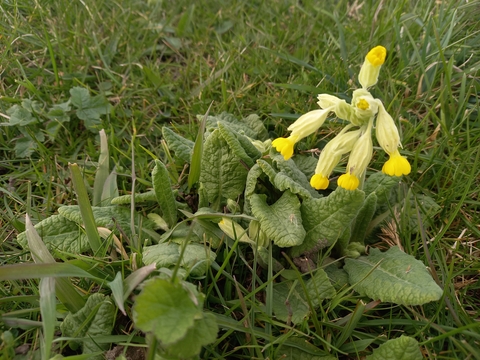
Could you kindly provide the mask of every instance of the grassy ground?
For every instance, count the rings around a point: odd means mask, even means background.
[[[401,331],[417,338],[427,359],[480,359],[478,322],[480,315],[479,256],[480,222],[478,193],[480,186],[480,116],[478,112],[480,88],[480,3],[476,1],[301,1],[135,1],[106,0],[77,2],[23,1],[2,1],[0,25],[0,114],[4,123],[8,122],[10,108],[26,99],[34,100],[45,111],[68,100],[72,87],[87,87],[93,95],[105,95],[112,107],[110,113],[100,116],[109,140],[110,155],[119,175],[118,184],[121,194],[131,192],[134,165],[137,191],[145,191],[151,184],[152,155],[165,160],[161,129],[166,123],[185,137],[194,140],[198,129],[196,114],[204,114],[211,103],[211,115],[226,111],[240,117],[255,113],[260,115],[272,138],[286,134],[286,128],[298,115],[317,108],[314,95],[328,92],[348,99],[356,85],[356,75],[368,49],[381,43],[389,54],[374,92],[401,126],[403,149],[412,164],[412,172],[405,180],[415,193],[430,195],[442,209],[418,235],[401,228],[396,230],[406,251],[429,266],[445,289],[444,297],[438,302],[416,307],[383,305],[357,323],[356,338],[391,338]],[[37,222],[55,213],[60,205],[77,203],[67,163],[78,163],[85,168],[85,181],[92,185],[98,153],[98,135],[88,129],[77,117],[63,123],[54,139],[42,135],[49,129],[41,116],[40,123],[0,127],[0,187],[2,198],[0,213],[1,265],[19,263],[31,259],[15,242],[16,234],[25,230],[25,213]],[[0,289],[0,311],[38,321],[38,303],[21,302],[16,296],[38,296],[38,281],[5,281]],[[268,356],[248,348],[244,337],[231,330],[204,353],[205,358],[244,358]],[[334,344],[340,334],[331,321],[335,316],[342,317],[354,310],[357,296],[349,294],[338,311],[331,314],[317,314],[324,330],[323,337]],[[325,145],[325,138],[338,130],[339,123],[332,121],[299,145],[300,151]],[[227,282],[224,299],[207,298],[206,305],[211,310],[238,303],[234,282]],[[40,331],[35,327],[24,330],[14,327],[15,348],[23,344],[38,346]],[[17,150],[25,137],[32,137],[32,152],[25,158]],[[372,171],[380,169],[385,159],[379,151],[370,166]],[[123,324],[116,331],[133,334],[131,324]],[[249,297],[247,306],[258,307],[259,302]],[[259,323],[269,322],[260,308]],[[238,263],[231,263],[226,270],[233,274]],[[10,330],[10,325],[0,322],[0,331]],[[287,329],[273,322],[274,332]],[[236,276],[248,281],[243,269]],[[306,324],[297,331],[311,331]]]

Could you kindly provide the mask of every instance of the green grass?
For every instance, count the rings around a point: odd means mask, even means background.
[[[222,329],[216,341],[203,350],[202,358],[273,358],[276,347],[264,350],[264,332],[274,335],[280,345],[295,335],[307,334],[314,344],[326,352],[351,340],[376,340],[363,351],[350,350],[343,358],[359,358],[388,339],[404,334],[417,338],[427,359],[480,359],[479,247],[480,131],[479,99],[480,89],[480,3],[476,1],[364,1],[260,1],[117,1],[109,0],[74,2],[28,1],[18,2],[2,0],[0,10],[0,116],[7,123],[7,109],[25,99],[37,100],[45,109],[68,100],[71,87],[80,86],[107,97],[113,110],[101,119],[109,141],[110,167],[116,166],[120,195],[131,193],[133,176],[137,193],[152,187],[153,155],[166,163],[181,202],[188,203],[187,173],[178,181],[183,168],[175,165],[163,142],[161,129],[165,124],[193,142],[198,132],[197,114],[205,114],[211,103],[210,115],[226,111],[240,118],[256,112],[263,120],[271,138],[286,135],[286,127],[299,115],[316,108],[316,94],[327,93],[348,99],[357,86],[356,77],[367,50],[379,43],[387,48],[388,56],[372,95],[380,98],[401,127],[403,151],[412,164],[412,172],[405,180],[405,191],[432,196],[442,211],[413,234],[404,221],[418,209],[411,207],[398,216],[397,232],[405,251],[425,263],[445,289],[442,300],[421,306],[397,306],[385,302],[365,312],[347,335],[342,324],[333,322],[355,312],[359,294],[347,292],[339,304],[329,299],[310,319],[292,328],[270,316],[271,310],[264,300],[275,275],[250,271],[256,262],[245,248],[223,246],[217,250],[217,264],[204,279],[195,281],[206,295],[205,308],[218,314]],[[23,136],[18,127],[0,127],[0,265],[31,262],[31,255],[16,243],[16,235],[25,230],[25,214],[36,223],[57,212],[59,206],[78,203],[68,164],[79,163],[86,183],[93,186],[99,152],[99,137],[74,118],[63,125],[55,141],[42,141],[28,159],[15,156],[14,145]],[[28,326],[27,320],[40,321],[38,280],[6,280],[0,289],[0,312],[25,322],[12,324],[0,318],[0,332],[11,330],[14,339],[10,349],[29,343],[31,355],[39,347],[41,327]],[[88,268],[96,268],[110,281],[118,270],[127,277],[140,263],[141,250],[134,245],[129,254],[139,256],[126,261],[94,258],[90,254],[62,254],[62,260],[83,260]],[[145,344],[144,336],[131,325],[131,310],[127,309],[127,317],[117,317],[112,344]],[[297,152],[323,146],[342,125],[332,120],[297,146]],[[83,278],[76,283],[85,297],[97,291],[109,293],[109,288]],[[378,171],[386,159],[382,152],[377,151],[368,172]],[[56,311],[65,317],[65,311],[59,303]],[[64,355],[73,355],[64,344]],[[7,354],[7,341],[0,349]]]

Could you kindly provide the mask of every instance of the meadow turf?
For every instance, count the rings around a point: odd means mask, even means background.
[[[271,138],[287,135],[286,127],[301,114],[317,108],[316,95],[325,92],[347,99],[358,85],[356,77],[367,51],[375,45],[384,45],[388,56],[372,94],[382,100],[400,128],[403,150],[412,165],[412,173],[404,179],[407,191],[432,197],[442,210],[432,218],[422,219],[418,234],[400,226],[383,235],[389,239],[398,239],[406,251],[424,263],[445,291],[441,301],[420,306],[401,306],[384,303],[360,319],[350,334],[352,339],[375,340],[375,346],[402,333],[415,337],[420,343],[425,359],[480,359],[480,196],[480,1],[397,0],[337,1],[162,0],[0,1],[0,165],[0,266],[31,261],[30,254],[16,243],[17,234],[24,231],[26,213],[36,223],[57,212],[59,206],[77,203],[68,163],[79,163],[86,183],[92,185],[99,155],[99,136],[74,116],[60,127],[55,138],[46,137],[47,123],[8,126],[10,108],[28,98],[45,110],[67,101],[74,86],[88,88],[91,95],[105,95],[112,109],[100,118],[108,139],[111,163],[116,166],[120,195],[131,193],[133,168],[137,193],[150,189],[155,156],[168,162],[170,155],[162,138],[162,127],[166,125],[193,142],[198,132],[197,114],[226,112],[242,118],[255,112],[263,120]],[[0,332],[12,331],[15,347],[29,343],[31,354],[39,344],[39,327],[15,326],[1,320],[6,316],[39,321],[38,280],[3,281],[0,290]],[[266,358],[270,352],[261,352],[263,341],[248,343],[238,326],[225,320],[217,341],[204,349],[203,358]],[[350,291],[332,313],[315,313],[324,332],[317,335],[336,345],[344,332],[332,321],[354,311],[359,295]],[[234,280],[226,279],[223,299],[213,294],[205,300],[205,307],[213,311],[234,306],[237,320],[243,316]],[[291,329],[269,318],[260,305],[261,289],[252,295],[244,291],[246,307],[255,310],[256,327],[268,322],[267,330],[279,337]],[[298,145],[297,152],[323,147],[343,125],[334,119]],[[133,335],[122,343],[142,343],[128,318],[116,326],[114,335]],[[248,283],[254,275],[240,268],[241,260],[236,258],[224,270]],[[377,172],[386,160],[382,151],[376,151],[368,173]],[[30,135],[32,149],[27,157],[19,144]],[[422,210],[413,206],[398,216],[408,217]],[[300,334],[316,330],[303,325],[296,330]],[[355,358],[356,350],[343,348],[350,358]],[[85,295],[99,290],[85,286]],[[206,279],[200,283],[207,289],[210,285]],[[170,170],[178,175],[183,169]],[[98,266],[108,265],[98,259]]]

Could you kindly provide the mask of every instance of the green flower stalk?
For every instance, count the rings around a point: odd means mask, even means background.
[[[318,190],[327,188],[329,184],[329,177],[344,155],[350,153],[345,173],[338,178],[338,185],[348,190],[355,190],[360,185],[360,179],[363,175],[373,155],[372,130],[375,124],[375,132],[378,143],[390,157],[381,170],[386,174],[392,176],[409,175],[411,167],[407,159],[399,154],[398,149],[401,145],[399,133],[394,121],[385,109],[383,103],[372,96],[368,89],[377,83],[379,74],[386,57],[386,49],[382,46],[377,46],[370,50],[365,59],[360,71],[358,79],[362,87],[354,91],[351,104],[332,95],[326,94],[318,94],[318,104],[321,109],[308,112],[295,121],[288,129],[292,133],[286,138],[277,138],[272,142],[272,146],[283,155],[284,159],[288,160],[293,156],[294,146],[297,142],[315,132],[322,126],[329,114],[334,113],[338,118],[351,122],[338,135],[325,146],[321,153],[314,174],[310,180],[311,186]],[[358,126],[356,130],[351,129]]]

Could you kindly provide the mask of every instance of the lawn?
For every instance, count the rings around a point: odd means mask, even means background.
[[[1,1],[0,34],[0,196],[0,359],[9,359],[447,359],[480,359],[480,198],[480,2],[464,0],[334,1],[161,0]],[[289,126],[303,115],[319,109],[318,94],[350,110],[375,105],[389,113],[401,140],[400,153],[412,167],[403,177],[384,174],[381,167],[390,157],[378,132],[381,110],[366,118],[376,128],[355,124],[357,117],[341,116],[339,106],[327,111],[322,125],[300,137],[291,159],[279,154],[271,140],[290,135]],[[309,183],[321,153],[328,154],[328,145],[350,122],[373,135],[373,147],[347,146],[330,168],[325,188],[314,190]],[[377,80],[364,86],[357,76],[370,49],[380,45],[387,50]],[[349,172],[360,177],[358,189],[345,189],[336,182]],[[370,103],[359,106],[355,96],[363,85]]]

